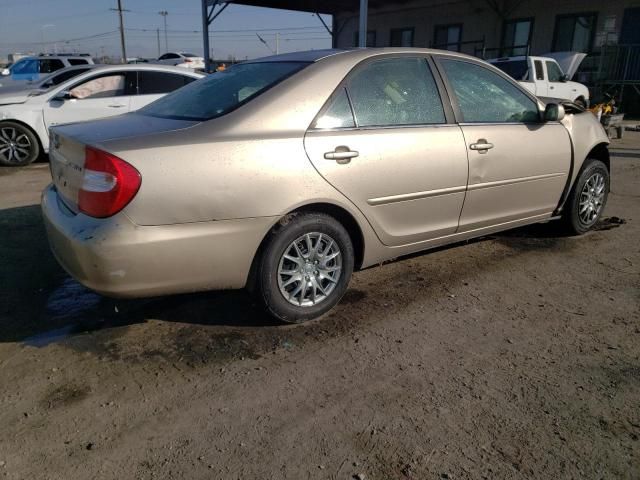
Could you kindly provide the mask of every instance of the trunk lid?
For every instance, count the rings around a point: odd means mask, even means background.
[[[94,121],[57,126],[50,129],[50,147],[49,152],[51,173],[54,184],[61,199],[72,212],[78,213],[78,195],[83,183],[85,156],[85,149],[88,144],[101,150],[101,143],[111,140],[154,134],[187,128],[198,123],[193,121],[167,119],[145,116],[137,114],[130,114],[119,117]]]

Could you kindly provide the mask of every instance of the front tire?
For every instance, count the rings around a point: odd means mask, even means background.
[[[570,233],[580,235],[585,233],[595,225],[602,215],[608,196],[610,184],[610,177],[608,169],[603,162],[593,159],[587,159],[584,166],[575,183],[563,214],[563,222]]]
[[[35,135],[30,129],[19,123],[7,121],[8,122],[0,122],[0,165],[9,166],[25,166],[35,161],[40,156],[40,147],[37,139]]]
[[[282,321],[292,323],[300,323],[320,316],[332,309],[340,300],[346,291],[354,266],[354,250],[349,234],[343,226],[331,216],[320,213],[294,213],[282,219],[269,235],[260,257],[251,283],[253,294],[268,313]]]

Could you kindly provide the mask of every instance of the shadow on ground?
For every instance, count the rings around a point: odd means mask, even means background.
[[[0,251],[3,259],[0,265],[0,342],[23,342],[35,346],[41,346],[77,334],[143,323],[150,319],[208,326],[253,327],[275,326],[279,324],[257,309],[246,292],[240,291],[196,293],[137,300],[114,300],[95,294],[74,281],[60,268],[49,250],[39,206],[24,207],[0,210],[0,229],[5,233],[0,239]],[[494,240],[517,252],[554,248],[564,249],[573,247],[553,222],[521,228],[472,241]],[[348,317],[350,305],[356,305],[366,296],[366,292],[350,289],[342,302]],[[597,228],[604,230],[621,225],[625,221],[612,217],[602,221]],[[437,249],[442,250],[461,246],[457,244]],[[410,256],[415,258],[425,253]]]

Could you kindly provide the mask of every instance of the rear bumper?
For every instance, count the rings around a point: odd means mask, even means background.
[[[276,219],[271,217],[157,226],[137,226],[122,212],[107,219],[97,219],[81,214],[73,214],[60,200],[54,187],[50,185],[42,194],[42,208],[46,230],[53,254],[67,272],[88,288],[109,296],[120,297],[142,297],[194,291],[241,288],[245,286],[253,258],[264,236]]]

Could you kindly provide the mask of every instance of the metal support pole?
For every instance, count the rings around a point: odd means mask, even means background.
[[[121,0],[118,0],[118,9],[120,29],[121,48],[122,52],[122,60],[121,58],[123,64],[127,63],[127,59],[125,41],[124,29],[123,20],[123,11],[121,3]]]
[[[280,34],[278,31],[276,34],[276,40],[275,38],[276,46],[276,55],[280,54],[279,53],[279,48]]]
[[[156,29],[157,37],[157,47],[158,57],[162,56],[161,55],[160,37],[160,29],[158,28]]]
[[[202,8],[202,23],[203,39],[204,61],[205,67],[204,69],[207,73],[211,71],[211,59],[210,55],[209,32],[209,20],[207,8],[208,0],[201,0]]]
[[[359,41],[358,43],[361,48],[367,46],[367,30],[368,8],[368,0],[360,0],[359,25]]]

